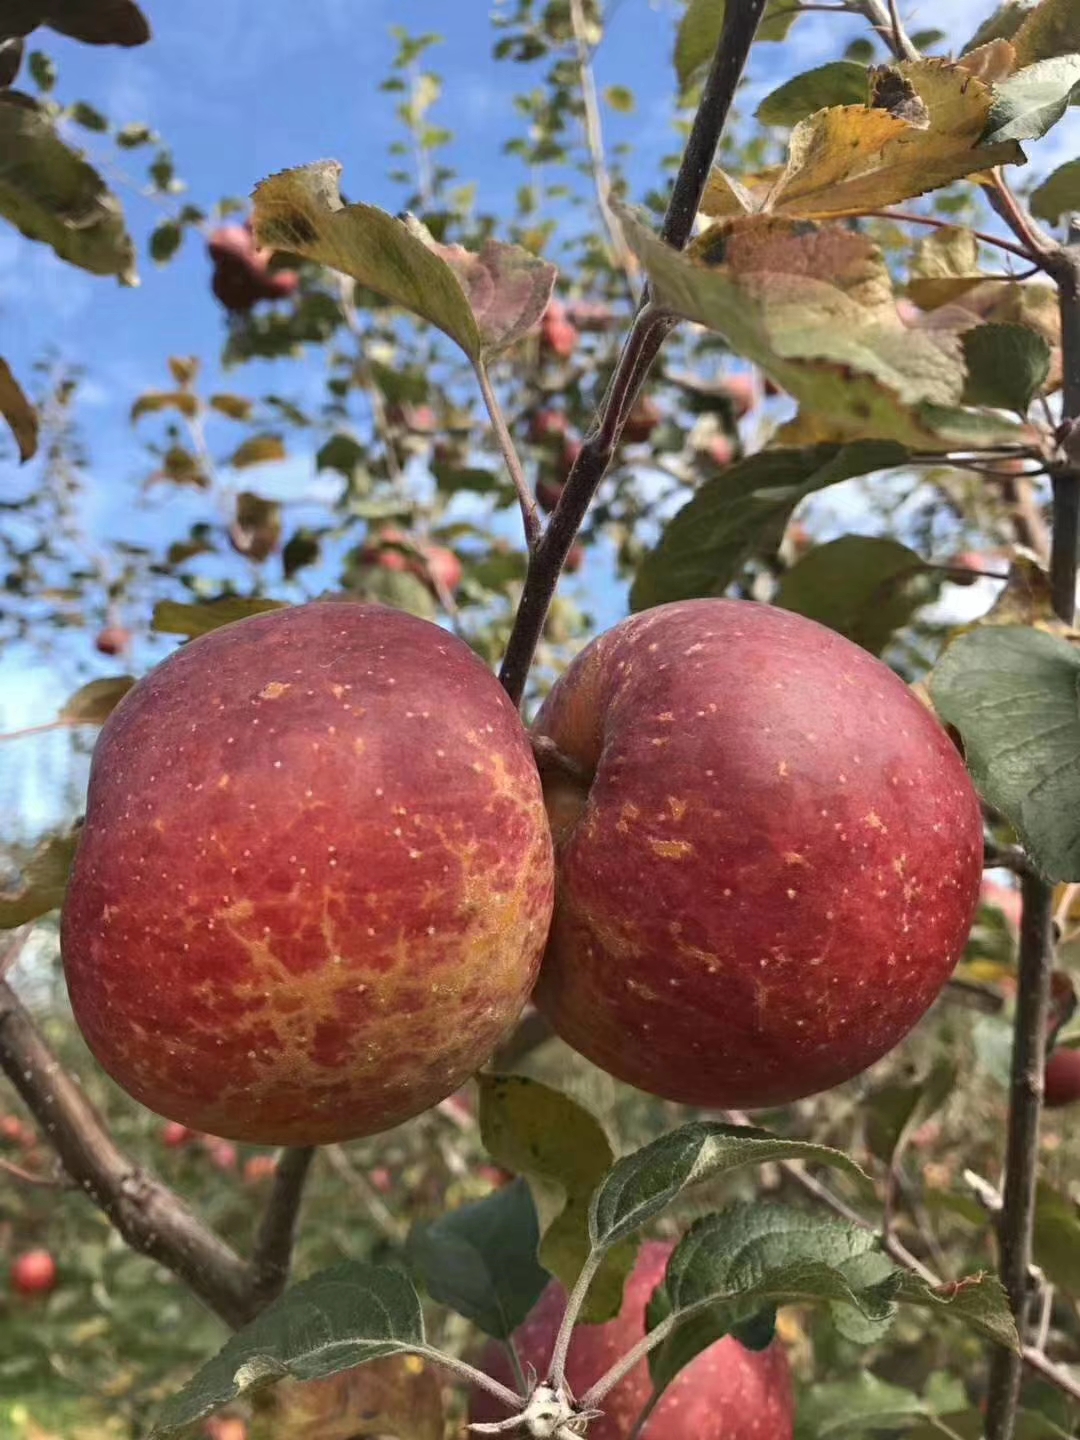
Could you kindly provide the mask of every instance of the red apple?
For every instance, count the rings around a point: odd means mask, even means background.
[[[36,1138],[33,1132],[27,1127],[15,1116],[5,1115],[0,1118],[0,1141],[23,1147],[32,1145]]]
[[[11,1282],[14,1290],[20,1295],[29,1296],[49,1294],[55,1287],[58,1274],[56,1262],[48,1250],[41,1248],[25,1252],[14,1260],[11,1267]]]
[[[731,405],[736,418],[741,418],[757,405],[759,399],[757,382],[752,374],[740,373],[725,377],[722,388]]]
[[[442,588],[452,594],[460,585],[463,573],[462,566],[456,555],[445,547],[418,542],[394,527],[387,527],[377,533],[362,550],[361,557],[365,563],[378,565],[388,570],[411,573],[433,589]]]
[[[660,1096],[698,1106],[748,1108],[779,1104],[821,1091],[858,1074],[898,1043],[934,1000],[963,949],[978,899],[983,851],[980,805],[959,756],[935,718],[885,665],[841,636],[796,614],[752,602],[713,599],[673,603],[632,617],[586,647],[551,691],[534,726],[592,779],[580,784],[555,772],[545,780],[556,845],[559,900],[535,1000],[564,1040],[616,1077]]]
[[[64,965],[76,1020],[101,1065],[135,1098],[170,1119],[219,1136],[268,1145],[327,1143],[382,1131],[422,1111],[457,1089],[485,1061],[521,1010],[536,974],[553,904],[551,843],[535,761],[516,709],[486,666],[465,644],[436,626],[386,606],[327,601],[273,611],[218,629],[183,646],[130,691],[104,725],[92,762],[86,817],[61,919]]]
[[[373,1187],[380,1195],[387,1195],[392,1191],[394,1183],[391,1171],[386,1167],[379,1166],[370,1171],[370,1180]]]
[[[656,401],[648,396],[639,396],[626,419],[621,437],[627,444],[646,443],[663,417],[662,412]]]
[[[291,270],[270,271],[269,264],[273,251],[257,246],[249,225],[231,224],[219,227],[212,232],[207,243],[208,252],[214,264],[212,291],[226,309],[234,313],[249,311],[258,301],[286,298],[298,289],[299,277]]]
[[[118,656],[126,654],[131,642],[131,632],[122,626],[116,625],[108,625],[99,632],[95,639],[95,648],[101,653],[108,656]]]
[[[735,457],[736,453],[734,441],[727,434],[718,434],[709,441],[704,452],[716,466],[723,468],[731,464]]]
[[[1080,1049],[1062,1048],[1054,1051],[1046,1062],[1044,1081],[1044,1105],[1050,1108],[1062,1107],[1080,1100]]]
[[[197,1138],[197,1133],[185,1125],[174,1122],[169,1122],[161,1129],[161,1141],[167,1148],[183,1148]]]
[[[243,1170],[243,1178],[245,1185],[254,1186],[261,1184],[274,1178],[277,1172],[277,1162],[275,1157],[270,1155],[257,1155],[249,1158],[245,1163]]]
[[[204,1422],[203,1433],[209,1440],[247,1440],[248,1434],[248,1428],[246,1423],[242,1418],[215,1416],[209,1418]]]
[[[570,549],[563,567],[565,574],[575,574],[580,570],[584,562],[586,552],[583,545],[576,543]]]
[[[787,1356],[778,1341],[762,1352],[752,1352],[728,1335],[697,1356],[665,1392],[646,1427],[648,1440],[792,1440],[794,1421],[792,1386]],[[642,1247],[618,1317],[605,1325],[576,1327],[569,1352],[566,1377],[571,1393],[580,1397],[646,1334],[645,1307],[662,1278],[673,1245],[650,1241]],[[589,1440],[628,1440],[635,1421],[652,1391],[647,1361],[643,1360],[602,1401],[604,1416],[589,1423]],[[514,1339],[522,1364],[544,1379],[566,1300],[566,1292],[556,1282],[549,1286]],[[491,1340],[484,1351],[480,1368],[513,1388],[513,1380],[504,1347]],[[476,1391],[469,1406],[471,1423],[505,1420],[509,1412],[485,1392]]]
[[[563,490],[563,483],[543,475],[536,483],[536,496],[539,507],[546,513],[552,513],[557,506]]]
[[[533,413],[530,419],[527,432],[527,438],[531,443],[542,444],[561,439],[567,432],[569,421],[564,412],[547,408]]]
[[[540,330],[542,347],[557,358],[566,359],[575,351],[579,337],[577,328],[567,315],[565,307],[558,299],[551,299],[540,321]]]
[[[203,1142],[213,1167],[224,1173],[229,1173],[237,1169],[238,1161],[238,1154],[236,1146],[229,1141],[209,1136]]]

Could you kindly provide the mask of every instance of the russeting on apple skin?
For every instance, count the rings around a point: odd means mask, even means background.
[[[64,965],[76,1020],[97,1059],[125,1090],[156,1112],[203,1132],[266,1145],[324,1143],[381,1131],[426,1109],[459,1087],[488,1057],[532,989],[550,921],[553,883],[551,842],[538,775],[524,726],[493,675],[465,644],[433,624],[381,606],[317,601],[243,620],[184,645],[132,690],[104,726],[93,759],[85,824],[61,921]]]
[[[983,851],[980,805],[955,746],[935,718],[885,665],[838,634],[793,613],[756,603],[718,599],[675,603],[633,616],[587,646],[555,685],[534,727],[580,769],[583,781],[551,771],[544,782],[556,840],[557,909],[535,999],[563,1039],[606,1071],[658,1096],[705,1107],[761,1108],[807,1096],[854,1077],[896,1045],[936,998],[964,946],[977,902]]]

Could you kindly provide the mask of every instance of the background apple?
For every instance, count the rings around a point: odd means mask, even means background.
[[[26,1297],[51,1293],[57,1283],[58,1269],[54,1257],[47,1249],[37,1248],[26,1252],[16,1257],[11,1266],[11,1280],[14,1291]]]
[[[214,294],[226,309],[234,313],[243,313],[250,310],[258,301],[288,298],[298,289],[299,278],[296,272],[288,269],[271,271],[269,265],[273,252],[256,244],[249,224],[220,226],[212,232],[206,246],[214,265],[211,287]]]
[[[1044,1102],[1047,1107],[1055,1108],[1073,1103],[1080,1099],[1080,1049],[1061,1048],[1054,1051],[1047,1060],[1044,1077]]]
[[[492,674],[464,643],[434,625],[386,607],[318,601],[242,620],[189,643],[149,674],[108,718],[94,754],[86,816],[61,922],[64,964],[76,1019],[98,1060],[129,1093],[166,1117],[217,1136],[268,1144],[317,1143],[375,1133],[420,1112],[457,1088],[483,1062],[520,1011],[533,983],[551,912],[551,844],[535,762],[519,716]]]
[[[776,1341],[765,1352],[750,1352],[732,1337],[725,1337],[693,1360],[666,1391],[646,1427],[643,1440],[790,1440],[793,1433],[794,1411],[790,1373],[786,1353]],[[645,1313],[650,1296],[662,1279],[672,1243],[648,1242],[643,1246],[625,1292],[622,1310],[616,1319],[601,1326],[578,1326],[574,1333],[567,1364],[567,1381],[572,1393],[579,1397],[646,1334]],[[603,1418],[590,1422],[588,1440],[627,1440],[652,1388],[645,1359],[605,1398]],[[514,1338],[522,1363],[544,1378],[567,1296],[560,1284],[551,1284]],[[484,1350],[481,1368],[507,1385],[514,1385],[503,1347],[493,1340]],[[484,1392],[474,1392],[469,1419],[474,1422],[505,1420],[508,1411]]]
[[[126,654],[131,644],[131,632],[123,626],[112,624],[104,627],[97,635],[95,639],[95,648],[101,653],[108,656],[118,656]]]
[[[781,609],[741,601],[705,600],[671,604],[632,617],[587,646],[551,691],[534,727],[593,777],[588,786],[554,775],[544,778],[556,841],[558,888],[556,914],[535,1000],[565,1041],[615,1076],[662,1097],[702,1106],[750,1108],[778,1104],[823,1090],[859,1073],[894,1046],[927,1009],[949,975],[970,930],[980,883],[983,847],[980,805],[956,749],[933,716],[886,666],[834,632]]]
[[[540,331],[542,347],[557,358],[566,359],[575,351],[578,341],[578,330],[567,314],[566,308],[560,300],[553,298],[546,307],[540,323]]]

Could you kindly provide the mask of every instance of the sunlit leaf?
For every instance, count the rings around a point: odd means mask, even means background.
[[[820,109],[840,105],[866,104],[868,90],[868,74],[866,66],[847,60],[841,60],[828,63],[794,77],[773,91],[761,101],[755,113],[757,119],[763,124],[789,126],[794,125]]]
[[[981,141],[985,145],[1041,138],[1065,114],[1074,88],[1080,80],[1080,55],[1070,54],[1040,61],[1025,68],[995,87],[993,103]]]
[[[698,72],[710,62],[720,39],[727,0],[690,0],[679,26],[676,42],[675,65],[680,87],[684,90]],[[785,0],[769,0],[756,36],[757,40],[779,42],[784,40],[791,25],[798,16],[798,6]]]
[[[931,310],[952,302],[986,280],[979,267],[979,246],[972,230],[951,226],[935,230],[916,244],[911,264],[907,292],[913,302],[923,309]]]
[[[246,468],[262,464],[281,461],[287,459],[287,450],[280,435],[272,434],[261,434],[247,438],[229,458],[226,463],[236,469]]]
[[[159,413],[166,410],[176,410],[188,418],[194,418],[198,413],[200,407],[198,397],[187,391],[175,392],[145,392],[133,402],[130,418],[133,423],[146,414]]]
[[[286,608],[283,602],[267,599],[232,596],[201,604],[185,604],[169,601],[159,602],[154,608],[151,628],[160,633],[176,634],[192,638],[207,633],[223,625],[271,610]]]
[[[125,675],[98,679],[89,682],[69,697],[61,709],[58,718],[71,724],[101,725],[135,683],[134,677]]]

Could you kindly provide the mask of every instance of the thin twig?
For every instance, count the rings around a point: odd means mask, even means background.
[[[492,386],[483,361],[478,361],[474,367],[481,391],[499,447],[519,500],[527,545],[530,555],[535,552],[541,533],[541,524],[536,500],[526,480],[519,456],[505,421],[500,404]]]
[[[251,1289],[254,1302],[261,1308],[279,1295],[283,1290],[289,1274],[299,1211],[305,1184],[315,1152],[314,1146],[285,1149],[278,1159],[272,1190],[256,1236],[251,1259]]]
[[[375,1188],[364,1174],[353,1166],[341,1145],[332,1144],[324,1147],[323,1153],[331,1167],[347,1185],[355,1191],[368,1211],[370,1217],[386,1238],[398,1245],[404,1244],[409,1228],[390,1211]]]
[[[632,257],[610,207],[611,180],[606,163],[601,120],[590,48],[587,39],[582,0],[570,0],[570,15],[575,41],[577,63],[583,107],[584,131],[599,212],[608,238],[611,254],[617,266],[625,274],[632,301],[638,300],[634,283],[635,268]]]
[[[876,218],[942,229],[957,229],[955,221],[914,213],[889,210],[863,211],[864,218]],[[1030,262],[1033,258],[1033,252],[1024,246],[985,232],[972,230],[973,237],[981,243],[1004,250]],[[1010,276],[1001,278],[1016,278]]]
[[[23,1182],[37,1187],[48,1188],[63,1188],[64,1182],[53,1176],[44,1176],[35,1174],[5,1159],[0,1158],[0,1170]]]
[[[585,438],[550,521],[530,559],[527,577],[499,678],[515,703],[521,703],[528,675],[560,573],[589,506],[607,470],[629,410],[674,321],[649,305],[646,291],[605,396],[598,422]],[[742,0],[742,4],[726,6],[722,31],[672,192],[660,237],[672,247],[681,251],[689,237],[720,136],[729,113],[767,0]]]

